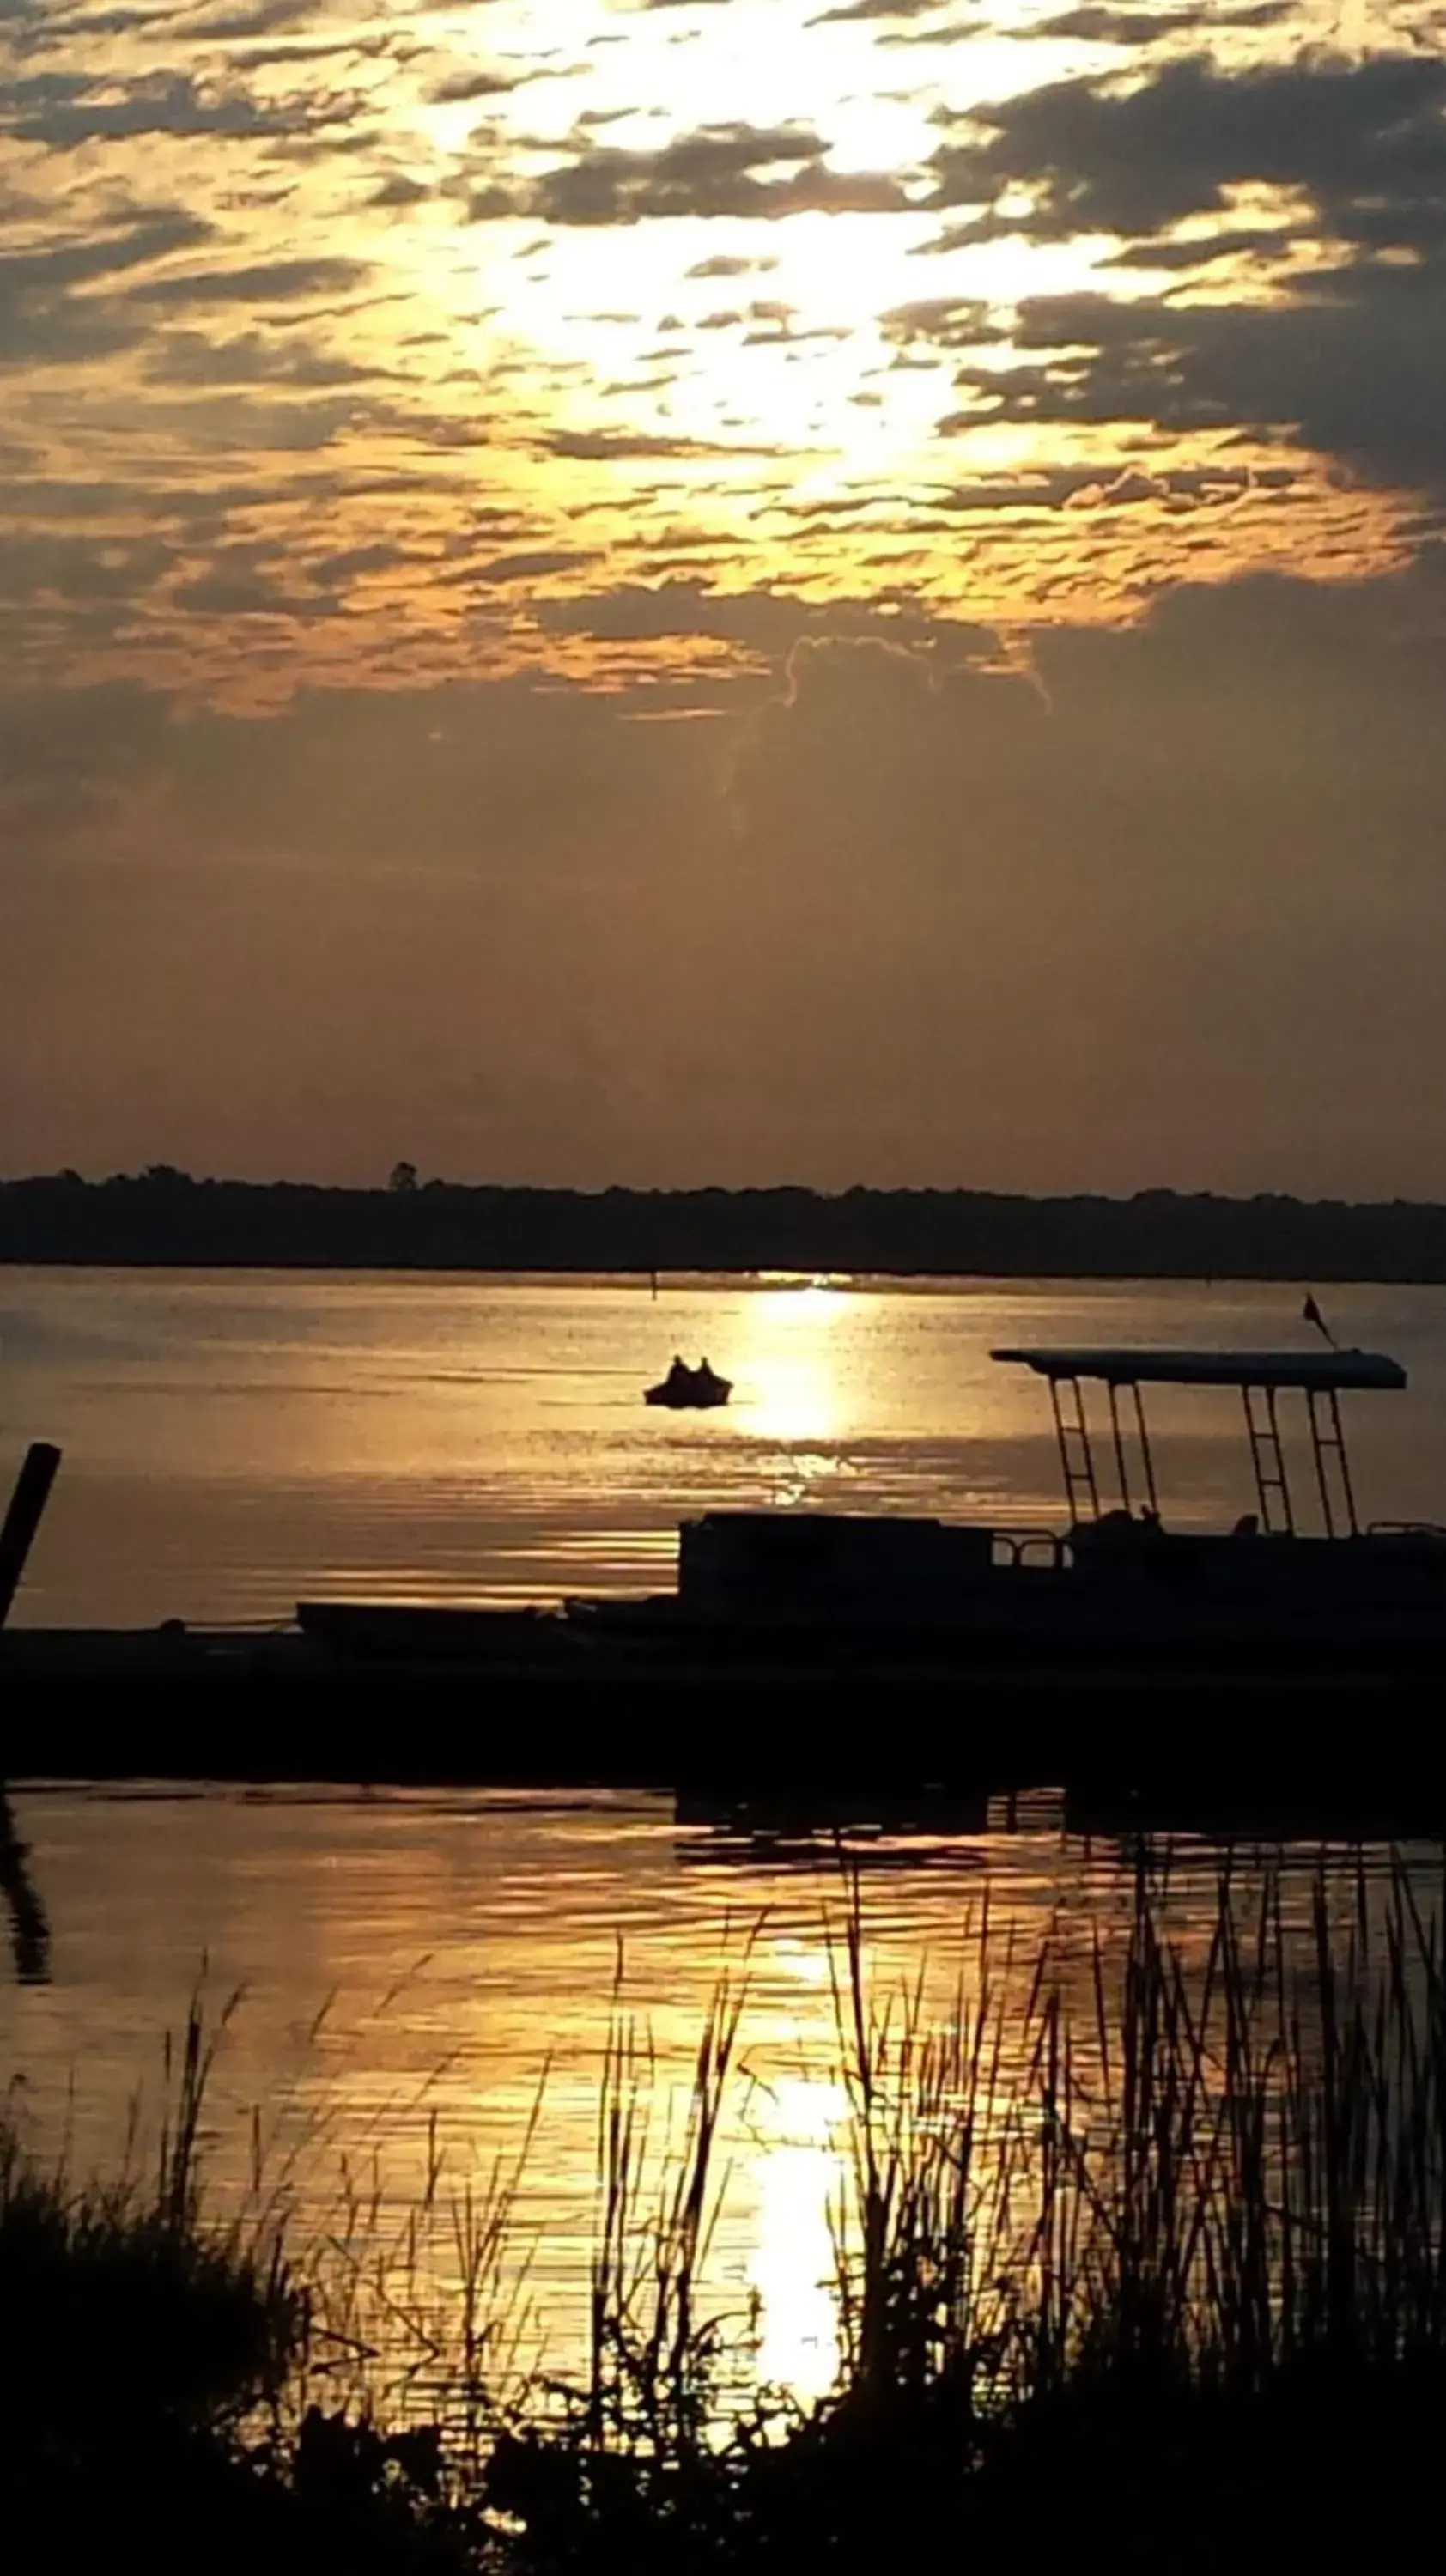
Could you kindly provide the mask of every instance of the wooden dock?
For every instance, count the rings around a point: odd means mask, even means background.
[[[1437,1672],[1404,1667],[1388,1681],[1342,1672],[1242,1679],[1193,1666],[1169,1674],[1113,1671],[865,1666],[846,1657],[828,1665],[722,1668],[610,1656],[573,1662],[348,1658],[295,1631],[206,1630],[170,1625],[135,1630],[7,1629],[0,1637],[0,1767],[6,1777],[165,1778],[500,1786],[561,1784],[656,1788],[725,1801],[756,1794],[980,1800],[1048,1783],[1103,1821],[1209,1815],[1213,1832],[1232,1815],[1318,1815],[1432,1836],[1446,1831],[1446,1773]]]

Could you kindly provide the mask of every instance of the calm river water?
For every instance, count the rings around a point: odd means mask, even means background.
[[[8,1477],[27,1438],[58,1440],[66,1458],[16,1616],[40,1625],[284,1619],[303,1594],[517,1599],[666,1582],[678,1518],[712,1505],[761,1503],[1060,1521],[1058,1471],[1043,1386],[1026,1372],[991,1365],[991,1347],[1025,1342],[1310,1344],[1298,1288],[1232,1286],[965,1282],[919,1288],[665,1282],[655,1302],[639,1282],[497,1282],[472,1278],[0,1270],[0,1476]],[[1366,1515],[1446,1518],[1446,1290],[1343,1290],[1323,1299],[1339,1339],[1396,1353],[1412,1375],[1409,1395],[1354,1399],[1348,1421]],[[1163,1391],[1150,1402],[1167,1517],[1186,1524],[1235,1514],[1253,1501],[1238,1406],[1229,1396]],[[737,1383],[729,1410],[716,1416],[659,1415],[639,1400],[674,1352],[707,1357]]]
[[[718,2293],[755,2310],[761,2374],[807,2392],[829,2382],[836,2352],[829,2227],[848,2146],[830,1970],[844,1890],[831,1852],[730,1843],[640,1796],[316,1793],[24,1784],[13,1803],[51,1929],[48,1983],[24,1984],[0,1967],[0,2080],[27,2135],[81,2173],[116,2171],[134,2124],[143,2156],[161,2111],[163,2034],[178,2030],[199,1977],[213,2014],[242,1990],[216,2059],[205,2136],[215,2198],[230,2206],[275,2192],[294,2210],[298,2236],[392,2284],[395,2369],[418,2357],[422,2319],[457,2299],[456,2213],[521,2140],[542,2086],[507,2271],[525,2270],[531,2341],[558,2368],[579,2362],[592,2238],[598,2085],[618,1996],[653,2049],[654,2146],[679,2119],[700,2026],[721,1972],[747,1973],[748,1992],[726,2127],[727,2190],[710,2266]],[[634,1285],[0,1272],[0,1476],[30,1436],[59,1439],[67,1457],[21,1608],[32,1622],[282,1618],[304,1592],[507,1598],[659,1580],[680,1512],[741,1500],[1058,1517],[1039,1388],[987,1362],[1005,1341],[1294,1341],[1300,1291],[966,1284],[920,1289]],[[938,2006],[979,1971],[974,1943],[986,1897],[998,1998],[1017,2028],[1042,1946],[1053,1940],[1066,1986],[1086,1979],[1090,1943],[1122,1940],[1132,1893],[1130,1855],[1067,1835],[1045,1809],[1015,1830],[860,1843],[867,1945],[881,1995],[923,1975]],[[1323,1299],[1341,1340],[1394,1351],[1410,1368],[1412,1393],[1352,1408],[1357,1480],[1368,1513],[1446,1517],[1446,1294],[1352,1290]],[[1237,1414],[1227,1401],[1181,1397],[1156,1408],[1163,1487],[1180,1520],[1203,1520],[1249,1505]],[[721,1419],[656,1420],[638,1396],[676,1348],[736,1377],[736,1403]],[[1174,1854],[1168,1902],[1183,1939],[1204,1943],[1219,1856],[1197,1845]],[[1305,1924],[1313,1853],[1284,1854],[1287,1920]],[[1355,1855],[1332,1856],[1334,1902],[1351,1911]],[[440,2159],[429,2230],[406,2233]]]

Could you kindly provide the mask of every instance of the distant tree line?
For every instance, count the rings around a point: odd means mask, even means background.
[[[1239,1199],[1148,1190],[1126,1199],[1084,1196],[1041,1198],[973,1191],[851,1189],[833,1196],[802,1188],[575,1191],[423,1181],[412,1164],[398,1164],[384,1189],[194,1179],[165,1165],[92,1183],[72,1171],[0,1183],[0,1261],[38,1263],[621,1272],[793,1270],[911,1275],[1082,1276],[1446,1282],[1446,1206],[1402,1201],[1361,1204],[1267,1196]]]

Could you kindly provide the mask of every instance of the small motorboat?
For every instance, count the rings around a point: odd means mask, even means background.
[[[695,1369],[675,1355],[666,1378],[645,1391],[644,1402],[650,1406],[672,1409],[714,1409],[728,1404],[732,1389],[732,1381],[719,1375],[704,1357]]]

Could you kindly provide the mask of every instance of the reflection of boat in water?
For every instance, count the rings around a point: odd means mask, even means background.
[[[704,1863],[763,1857],[818,1868],[846,1851],[850,1863],[875,1868],[918,1865],[933,1854],[919,1851],[920,1840],[942,1847],[957,1866],[961,1841],[974,1842],[991,1828],[1013,1829],[1008,1804],[977,1792],[964,1795],[924,1782],[900,1789],[788,1788],[778,1791],[710,1787],[706,1785],[680,1787],[673,1798],[679,1857]]]
[[[714,1371],[705,1356],[695,1369],[675,1355],[666,1377],[645,1391],[644,1402],[650,1406],[672,1409],[715,1409],[727,1404],[732,1392],[732,1382]]]

